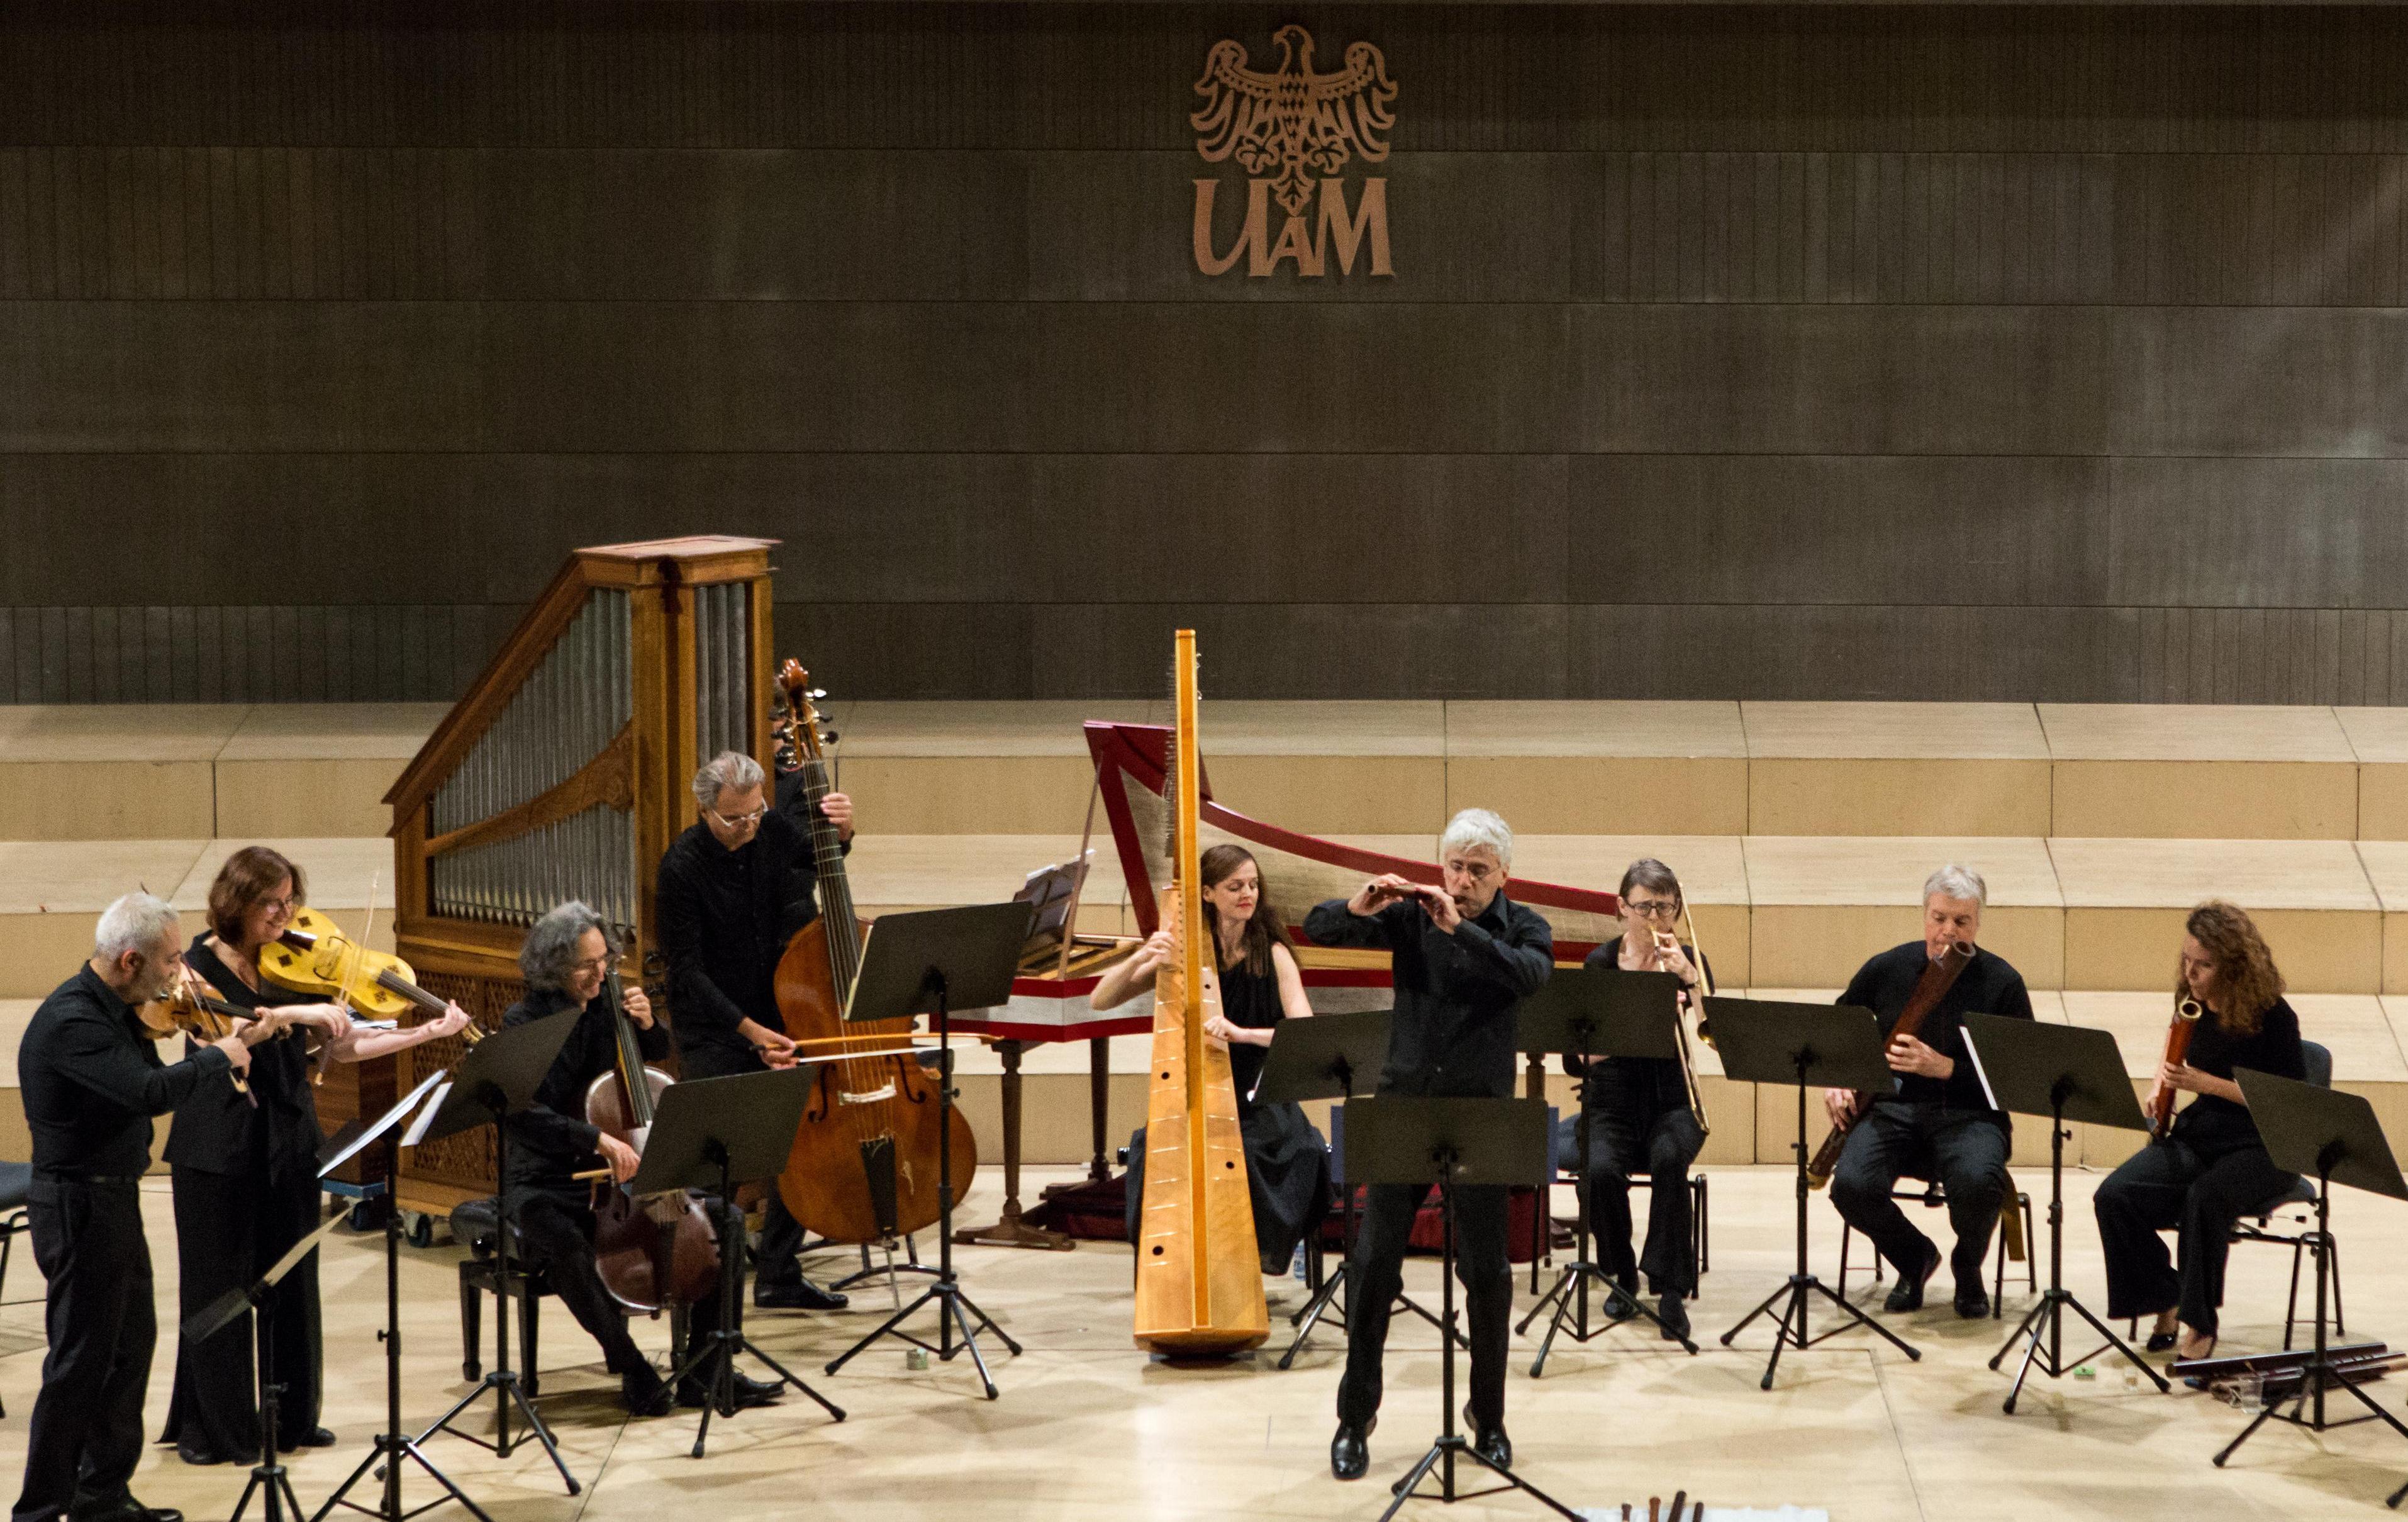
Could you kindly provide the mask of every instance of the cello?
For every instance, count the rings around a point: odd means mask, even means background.
[[[1205,1024],[1221,1011],[1214,937],[1204,918],[1199,865],[1199,761],[1195,633],[1181,629],[1175,636],[1173,754],[1166,769],[1171,880],[1160,897],[1157,923],[1180,927],[1179,956],[1157,973],[1140,1227],[1136,1247],[1135,1342],[1157,1353],[1190,1357],[1231,1356],[1266,1341],[1268,1321],[1231,1068],[1226,1045],[1206,1034]]]
[[[843,1011],[861,964],[863,939],[850,892],[838,830],[819,808],[831,787],[819,714],[807,670],[789,658],[778,673],[786,706],[782,747],[800,774],[822,912],[790,940],[775,970],[775,995],[786,1035],[806,1052],[848,1054],[814,1066],[810,1098],[778,1187],[789,1211],[802,1226],[833,1242],[885,1242],[933,1225],[939,1218],[939,1150],[948,1137],[953,1177],[969,1179],[976,1169],[975,1142],[966,1124],[941,1129],[936,1078],[906,1046],[913,1030],[911,1020],[846,1023]]]
[[[712,1217],[690,1191],[681,1190],[638,1199],[624,1186],[604,1179],[596,1186],[595,1249],[600,1277],[615,1300],[630,1311],[652,1315],[669,1304],[693,1303],[719,1285],[722,1250]],[[624,1011],[615,969],[605,977],[603,995],[611,1015],[617,1054],[612,1071],[595,1077],[583,1097],[586,1121],[641,1153],[652,1121],[658,1094],[672,1082],[666,1073],[645,1065],[634,1024]]]

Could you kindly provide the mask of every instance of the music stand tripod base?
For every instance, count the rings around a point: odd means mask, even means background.
[[[1351,1172],[1365,1184],[1440,1185],[1442,1224],[1441,1318],[1450,1330],[1455,1323],[1455,1186],[1464,1185],[1509,1186],[1542,1179],[1548,1154],[1546,1108],[1538,1100],[1517,1099],[1381,1098],[1349,1100],[1345,1107]],[[1476,1449],[1455,1428],[1455,1339],[1441,1338],[1441,1433],[1412,1469],[1391,1487],[1394,1498],[1380,1520],[1389,1522],[1434,1471],[1440,1489],[1424,1497],[1446,1503],[1516,1489],[1571,1522],[1581,1522],[1581,1515]],[[1507,1483],[1477,1493],[1456,1490],[1456,1465],[1465,1458]]]
[[[2063,1285],[2063,1152],[2069,1119],[2106,1128],[2145,1131],[2148,1126],[2134,1098],[2114,1039],[2107,1031],[1970,1012],[1962,1018],[1968,1052],[1985,1091],[1999,1109],[2045,1118],[2051,1127],[2050,1285],[1987,1364],[1995,1372],[2020,1340],[2029,1339],[2019,1369],[2001,1408],[2012,1415],[2034,1368],[2056,1379],[2112,1350],[2146,1375],[2162,1394],[2172,1388],[2166,1380]],[[2063,1329],[2069,1309],[2103,1340],[2099,1346],[2076,1358],[2063,1356]]]
[[[830,1376],[879,1340],[892,1336],[950,1362],[959,1353],[968,1352],[987,1400],[1000,1399],[976,1336],[981,1328],[992,1333],[1014,1357],[1024,1349],[965,1293],[953,1269],[955,1184],[952,1174],[950,1131],[954,1123],[955,1076],[951,1055],[950,1010],[991,1008],[1007,1003],[1035,908],[1025,900],[881,915],[865,943],[862,963],[843,1015],[847,1023],[931,1018],[939,1050],[939,1256],[937,1278],[913,1299],[824,1368]],[[902,1324],[932,1302],[939,1309],[939,1337],[935,1344],[902,1329]]]
[[[1859,1328],[1873,1332],[1914,1361],[1921,1353],[1822,1283],[1809,1268],[1807,1088],[1811,1085],[1875,1090],[1891,1083],[1876,1016],[1861,1008],[1709,997],[1705,1001],[1727,1075],[1742,1082],[1796,1086],[1795,1270],[1782,1288],[1776,1290],[1719,1339],[1727,1348],[1755,1320],[1781,1305],[1774,1342],[1759,1388],[1771,1389],[1784,1347],[1807,1350],[1840,1333]],[[1818,1295],[1842,1316],[1840,1324],[1818,1334],[1812,1334],[1808,1312]]]
[[[2233,1073],[2275,1167],[2317,1178],[2315,1336],[2312,1355],[2301,1369],[2301,1385],[2288,1414],[2278,1412],[2282,1400],[2268,1400],[2249,1424],[2212,1461],[2219,1468],[2269,1420],[2280,1420],[2316,1431],[2345,1423],[2327,1419],[2327,1394],[2344,1390],[2370,1414],[2350,1421],[2379,1419],[2403,1439],[2408,1439],[2408,1427],[2353,1381],[2336,1371],[2330,1357],[2328,1312],[2332,1274],[2329,1219],[2332,1185],[2338,1182],[2394,1199],[2408,1199],[2408,1180],[2403,1178],[2369,1101],[2365,1098],[2242,1068]],[[2408,1496],[2408,1483],[2388,1496],[2386,1505],[2396,1510]]]
[[[514,1256],[507,1201],[510,1152],[508,1117],[527,1108],[580,1015],[565,1012],[488,1036],[470,1048],[430,1113],[413,1129],[408,1143],[412,1145],[488,1126],[494,1128],[497,1182],[496,1244],[497,1282],[507,1286]],[[557,1471],[569,1495],[579,1495],[582,1487],[569,1470],[548,1426],[541,1420],[510,1362],[508,1292],[495,1299],[496,1366],[413,1441],[421,1446],[438,1432],[446,1432],[506,1457],[525,1440],[511,1437],[511,1416],[515,1410]],[[489,1391],[495,1399],[495,1437],[490,1441],[451,1425]]]
[[[399,1316],[398,1256],[402,1232],[399,1210],[385,1210],[384,1239],[386,1320],[383,1331],[387,1413],[384,1429],[375,1435],[369,1452],[312,1517],[311,1522],[323,1522],[338,1507],[386,1522],[400,1522],[454,1500],[480,1522],[494,1520],[425,1455],[402,1426]],[[384,1140],[387,1179],[400,1177],[399,1127],[447,1077],[439,1069],[353,1141],[322,1158],[319,1174],[323,1178],[380,1136]],[[413,1508],[405,1505],[401,1487],[405,1458],[443,1486],[445,1496]],[[379,1504],[370,1507],[347,1499],[351,1490],[373,1473],[382,1486]],[[370,1193],[390,1194],[390,1184],[370,1185]]]
[[[774,1178],[785,1164],[812,1087],[813,1063],[802,1067],[676,1083],[664,1090],[645,1142],[642,1162],[624,1186],[638,1199],[690,1189],[710,1192],[718,1202],[713,1216],[731,1212],[736,1183]],[[733,1242],[722,1241],[717,1326],[690,1332],[687,1357],[666,1380],[671,1391],[708,1367],[711,1385],[690,1454],[703,1457],[712,1417],[735,1416],[735,1358],[739,1352],[755,1358],[840,1422],[846,1414],[746,1339],[736,1324],[744,1248],[739,1223]]]

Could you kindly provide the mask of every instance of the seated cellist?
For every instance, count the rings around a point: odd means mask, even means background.
[[[594,1080],[613,1070],[619,1041],[603,984],[621,950],[595,910],[573,899],[547,912],[528,932],[519,958],[528,995],[506,1012],[505,1029],[576,1010],[580,1016],[528,1108],[509,1116],[509,1172],[503,1193],[505,1214],[518,1226],[526,1261],[545,1273],[553,1291],[602,1349],[609,1368],[621,1378],[624,1405],[637,1415],[666,1410],[666,1383],[628,1333],[624,1314],[603,1281],[595,1257],[592,1185],[572,1176],[599,1163],[608,1164],[614,1184],[632,1178],[640,1157],[628,1144],[584,1121],[584,1095]],[[624,989],[620,999],[647,1058],[666,1056],[667,1042],[641,989]],[[757,1405],[774,1400],[782,1386],[751,1380],[739,1371],[734,1381],[739,1404]],[[713,1370],[698,1371],[675,1392],[680,1404],[695,1408],[707,1404]],[[741,1213],[713,1202],[722,1243],[742,1243]],[[693,1306],[693,1326],[715,1326],[720,1313],[716,1291]]]

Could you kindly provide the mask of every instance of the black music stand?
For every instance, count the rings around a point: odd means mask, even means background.
[[[345,1224],[345,1216],[338,1213],[290,1249],[262,1277],[247,1287],[229,1290],[182,1324],[181,1337],[194,1350],[249,1313],[254,1311],[254,1341],[256,1345],[258,1417],[262,1455],[233,1515],[233,1522],[240,1522],[255,1492],[262,1495],[265,1522],[283,1522],[288,1515],[296,1522],[304,1515],[280,1460],[276,1424],[277,1408],[284,1386],[275,1379],[272,1315],[278,1286],[300,1263],[317,1250],[323,1239]]]
[[[2111,1349],[2147,1375],[2162,1394],[2172,1388],[2166,1380],[2062,1285],[2062,1168],[2069,1119],[2104,1127],[2146,1132],[2149,1124],[2137,1104],[2114,1038],[2104,1030],[1968,1012],[1961,1021],[1971,1059],[1994,1108],[2049,1119],[2051,1127],[2050,1285],[1987,1364],[1996,1371],[2018,1340],[2029,1338],[2024,1358],[2002,1407],[2013,1414],[2025,1384],[2035,1364],[2050,1378],[2058,1378]],[[2063,1322],[2069,1308],[2103,1339],[2102,1345],[2075,1359],[2063,1357]]]
[[[511,1231],[507,1208],[509,1147],[507,1116],[527,1109],[580,1014],[570,1011],[488,1035],[470,1049],[433,1101],[435,1109],[414,1125],[407,1144],[414,1145],[491,1125],[494,1128],[497,1185],[497,1282],[507,1284],[510,1271]],[[451,1433],[505,1457],[524,1439],[512,1439],[509,1414],[516,1407],[559,1472],[571,1496],[581,1490],[560,1455],[555,1439],[534,1408],[510,1363],[508,1294],[496,1298],[495,1320],[498,1342],[494,1369],[414,1440],[421,1446],[438,1431]],[[490,1389],[495,1395],[496,1436],[491,1443],[450,1425]]]
[[[638,1169],[625,1185],[637,1198],[691,1188],[713,1192],[721,1202],[733,1201],[735,1184],[776,1178],[786,1164],[811,1090],[807,1069],[788,1069],[672,1084],[662,1092]],[[708,1332],[692,1335],[684,1362],[668,1378],[671,1390],[707,1365],[711,1371],[712,1400],[706,1404],[690,1453],[702,1458],[712,1416],[735,1417],[735,1354],[750,1354],[841,1423],[846,1414],[771,1357],[738,1329],[736,1319],[742,1287],[743,1244],[722,1241],[718,1325]]]
[[[1377,1085],[1388,1048],[1392,1011],[1379,1010],[1317,1015],[1310,1020],[1285,1020],[1276,1027],[1254,1097],[1258,1102],[1279,1103],[1369,1096]],[[1344,1236],[1340,1265],[1322,1283],[1306,1305],[1289,1316],[1290,1325],[1301,1328],[1276,1366],[1286,1371],[1325,1315],[1345,1325],[1345,1315],[1330,1308],[1347,1282],[1356,1217],[1352,1206],[1353,1180],[1346,1183],[1347,1199],[1340,1203]],[[1439,1317],[1400,1293],[1398,1304],[1438,1327]]]
[[[936,1279],[920,1295],[824,1368],[830,1375],[881,1338],[892,1334],[949,1362],[958,1352],[968,1352],[988,1400],[1000,1396],[976,1343],[974,1323],[992,1331],[1015,1357],[1023,1348],[961,1290],[953,1264],[954,1188],[950,1157],[954,1077],[950,1044],[950,1012],[954,1008],[990,1008],[1007,1003],[1035,907],[1023,899],[1000,903],[882,915],[873,924],[844,1015],[848,1022],[907,1020],[931,1015],[939,1053],[939,1263]],[[902,1323],[933,1299],[939,1310],[939,1339],[935,1345],[900,1329]],[[960,1342],[953,1334],[958,1318]]]
[[[1720,1337],[1725,1346],[1756,1319],[1784,1300],[1774,1345],[1759,1388],[1770,1389],[1784,1345],[1802,1350],[1858,1326],[1880,1336],[1915,1361],[1920,1352],[1820,1282],[1809,1268],[1807,1094],[1810,1086],[1886,1091],[1895,1086],[1877,1015],[1860,1007],[1710,997],[1704,1000],[1727,1076],[1743,1083],[1797,1086],[1795,1269],[1787,1283]],[[1842,1325],[1811,1336],[1807,1311],[1816,1294],[1828,1300],[1843,1316]]]
[[[2408,1440],[2408,1426],[2336,1371],[2329,1353],[2328,1305],[2331,1276],[2329,1222],[2331,1188],[2337,1183],[2408,1201],[2408,1188],[2369,1101],[2363,1097],[2239,1067],[2233,1075],[2272,1162],[2280,1169],[2317,1178],[2315,1334],[2312,1355],[2300,1367],[2301,1384],[2289,1414],[2280,1413],[2280,1400],[2270,1400],[2237,1437],[2213,1458],[2218,1468],[2271,1418],[2315,1430],[2377,1418]],[[2328,1423],[2325,1396],[2331,1388],[2346,1391],[2372,1414]],[[2396,1509],[2408,1495],[2405,1484],[2386,1501]]]
[[[398,1254],[401,1238],[400,1212],[388,1198],[383,1220],[387,1323],[380,1334],[385,1349],[387,1425],[375,1436],[370,1452],[311,1519],[321,1522],[338,1505],[389,1522],[399,1522],[439,1502],[406,1509],[401,1493],[402,1458],[408,1458],[436,1480],[480,1522],[493,1520],[430,1460],[401,1425]],[[322,1179],[380,1138],[385,1139],[387,1181],[399,1177],[400,1144],[395,1129],[449,1079],[446,1072],[438,1069],[372,1125],[361,1129],[357,1121],[347,1123],[322,1157],[318,1175]],[[373,1509],[346,1500],[349,1491],[373,1471],[383,1483],[381,1501]],[[369,1185],[366,1196],[390,1193],[390,1182]]]
[[[1561,969],[1517,1006],[1517,1050],[1533,1055],[1558,1055],[1582,1058],[1584,1067],[1600,1057],[1682,1059],[1684,1055],[1678,1028],[1682,981],[1675,973],[1649,970]],[[1539,1378],[1556,1337],[1568,1328],[1574,1343],[1583,1343],[1638,1315],[1695,1356],[1699,1350],[1686,1335],[1678,1335],[1592,1259],[1588,1182],[1594,1148],[1584,1077],[1584,1098],[1576,1122],[1578,1170],[1575,1258],[1514,1329],[1522,1334],[1553,1305],[1555,1314],[1529,1372]],[[1591,1283],[1605,1289],[1610,1322],[1592,1328],[1587,1312]],[[1539,1201],[1543,1221],[1546,1192],[1542,1189]]]
[[[1443,1325],[1451,1331],[1455,1325],[1455,1186],[1530,1185],[1544,1180],[1549,1161],[1546,1107],[1540,1099],[1380,1098],[1348,1100],[1345,1107],[1351,1173],[1365,1183],[1440,1187],[1443,1223],[1441,1310]],[[1484,1454],[1455,1429],[1455,1340],[1441,1337],[1441,1431],[1433,1445],[1392,1489],[1395,1497],[1380,1522],[1389,1522],[1434,1468],[1440,1472],[1441,1487],[1436,1498],[1447,1503],[1512,1488],[1521,1490],[1554,1511],[1577,1522],[1581,1515]],[[1455,1487],[1457,1458],[1469,1458],[1508,1483],[1484,1491],[1458,1493]]]

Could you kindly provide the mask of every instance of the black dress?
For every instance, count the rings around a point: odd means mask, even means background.
[[[322,1140],[303,1037],[296,1029],[251,1048],[247,1081],[256,1105],[247,1102],[227,1078],[204,1081],[177,1107],[164,1156],[173,1166],[172,1189],[179,1264],[179,1318],[189,1318],[229,1290],[246,1287],[319,1224],[322,1194],[315,1169]],[[197,1347],[179,1339],[170,1406],[160,1441],[210,1453],[222,1461],[251,1460],[258,1452],[253,1317],[248,1314]],[[284,1386],[277,1420],[279,1435],[290,1442],[318,1428],[322,1391],[322,1323],[317,1259],[314,1254],[282,1282],[268,1321],[277,1382]],[[186,962],[230,1003],[249,1010],[307,1000],[273,987],[254,993],[203,936],[189,948]]]
[[[1252,1098],[1267,1059],[1267,1047],[1231,1042],[1229,1049],[1259,1255],[1266,1272],[1284,1271],[1298,1244],[1327,1212],[1329,1188],[1328,1153],[1326,1142],[1295,1102],[1261,1103]],[[1220,972],[1222,1013],[1234,1026],[1257,1029],[1275,1027],[1284,1017],[1276,971],[1256,975],[1241,963]],[[1130,1241],[1139,1239],[1142,1199],[1145,1127],[1132,1134],[1125,1185],[1125,1221]]]
[[[2105,1258],[2109,1318],[2132,1318],[2175,1308],[2182,1323],[2205,1335],[2216,1333],[2232,1225],[2293,1186],[2298,1177],[2273,1166],[2245,1105],[2200,1094],[2177,1114],[2169,1138],[2145,1146],[2103,1181],[2093,1198]],[[2302,1080],[2306,1070],[2297,1015],[2285,999],[2276,999],[2253,1035],[2236,1035],[2210,1010],[2194,1029],[2186,1065],[2197,1070],[2229,1081],[2236,1066]],[[2160,1231],[2177,1231],[2177,1257],[2171,1261]]]
[[[1605,1057],[1591,1062],[1567,1055],[1565,1070],[1581,1080],[1583,1107],[1591,1126],[1591,1157],[1586,1180],[1592,1226],[1602,1269],[1627,1287],[1633,1287],[1643,1269],[1652,1293],[1693,1295],[1697,1288],[1689,1173],[1706,1137],[1690,1102],[1682,1065],[1677,1058]],[[1640,1171],[1652,1181],[1644,1251],[1633,1257],[1630,1176]],[[1597,947],[1583,963],[1585,970],[1616,970],[1623,938],[1618,936]],[[1570,1166],[1578,1166],[1578,1117],[1558,1122],[1559,1154]],[[1694,948],[1683,948],[1692,962],[1703,966]]]

